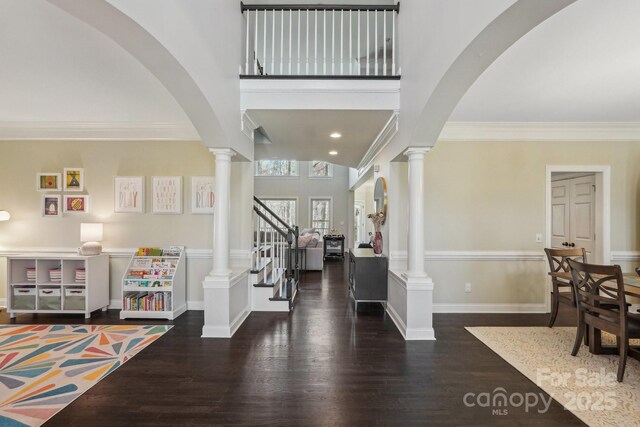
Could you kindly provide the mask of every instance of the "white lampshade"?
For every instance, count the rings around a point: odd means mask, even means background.
[[[0,221],[5,221],[9,220],[11,216],[9,212],[4,210],[0,210]]]
[[[83,242],[99,242],[103,240],[103,223],[81,223],[81,228],[80,233],[81,235],[80,240]]]

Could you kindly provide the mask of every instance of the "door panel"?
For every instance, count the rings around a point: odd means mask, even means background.
[[[575,178],[552,182],[551,235],[551,246],[556,248],[579,247],[584,247],[588,255],[588,259],[592,259],[595,245],[595,175],[585,176],[586,177]],[[563,245],[566,241],[570,246]]]
[[[551,227],[552,231],[551,240],[551,246],[557,248],[563,248],[562,243],[569,241],[569,224],[570,218],[569,213],[570,207],[568,185],[566,181],[552,182],[552,216]]]
[[[593,258],[595,243],[595,175],[585,177],[571,179],[570,195],[572,206],[571,205],[570,220],[571,227],[570,232],[570,242],[575,244],[576,247],[584,247],[587,253],[589,260]]]

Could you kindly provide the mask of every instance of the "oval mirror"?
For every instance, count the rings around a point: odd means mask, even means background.
[[[376,207],[376,212],[382,212],[384,215],[384,219],[382,223],[383,225],[386,221],[387,211],[387,188],[386,181],[384,177],[379,177],[376,181],[374,189],[374,199]]]

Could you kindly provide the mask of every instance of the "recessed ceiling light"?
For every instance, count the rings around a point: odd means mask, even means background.
[[[337,151],[333,150],[331,152],[330,150],[328,154],[334,156],[335,156],[339,153]]]
[[[342,136],[341,134],[337,132],[334,132],[330,134],[330,137],[336,139],[341,137]]]

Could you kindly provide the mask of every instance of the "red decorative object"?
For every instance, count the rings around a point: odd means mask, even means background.
[[[380,231],[376,231],[374,236],[373,245],[373,250],[375,254],[381,254],[383,251],[383,240],[382,235]]]

